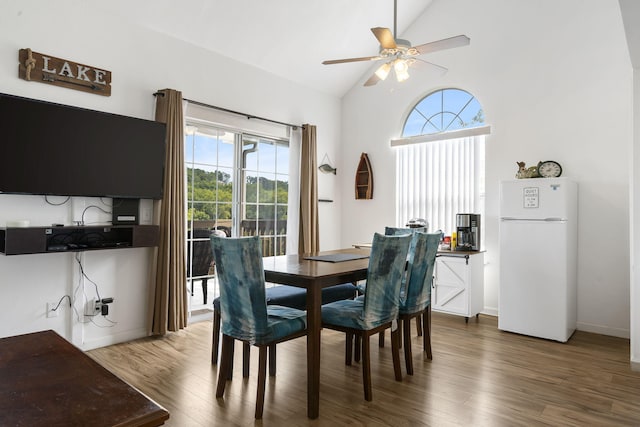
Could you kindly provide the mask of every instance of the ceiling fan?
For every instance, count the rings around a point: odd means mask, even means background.
[[[409,78],[408,68],[417,61],[425,63],[447,72],[445,67],[417,58],[416,56],[436,51],[464,46],[470,44],[470,39],[465,35],[460,35],[436,41],[414,46],[407,40],[396,38],[397,20],[397,0],[394,0],[394,29],[393,34],[388,28],[380,27],[370,28],[380,44],[379,54],[375,56],[360,57],[322,61],[326,65],[364,61],[378,61],[383,60],[384,62],[364,84],[364,86],[371,86],[387,78],[392,68],[395,73],[398,82],[403,82]]]

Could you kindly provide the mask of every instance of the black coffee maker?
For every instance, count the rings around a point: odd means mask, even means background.
[[[457,244],[454,250],[461,251],[480,251],[480,214],[456,214],[457,240]]]

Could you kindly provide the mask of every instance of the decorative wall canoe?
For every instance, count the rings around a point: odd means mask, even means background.
[[[355,180],[355,199],[373,199],[373,175],[370,162],[366,153],[362,153],[361,155],[359,164],[357,168]]]

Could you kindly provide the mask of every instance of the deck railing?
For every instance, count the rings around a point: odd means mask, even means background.
[[[286,242],[287,220],[243,220],[241,223],[241,228],[240,232],[241,236],[252,236],[256,235],[261,236],[263,256],[285,255],[286,251]]]
[[[261,237],[262,242],[263,256],[285,255],[286,251],[286,242],[287,220],[270,220],[263,219],[259,220],[241,220],[239,236],[252,236],[257,235]],[[229,236],[231,236],[231,220],[202,220],[193,222],[193,229],[210,229],[208,230],[218,229],[224,231]]]

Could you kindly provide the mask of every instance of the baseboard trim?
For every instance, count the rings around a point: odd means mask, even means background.
[[[484,310],[480,313],[496,317],[498,316],[498,309],[496,308],[488,307],[484,307]]]
[[[594,333],[628,339],[630,338],[630,333],[629,329],[614,328],[600,325],[596,325],[582,322],[578,322],[576,328],[578,330],[586,332]]]
[[[81,346],[82,351],[86,351],[111,345],[134,340],[148,336],[146,328],[138,328],[103,337],[96,338],[94,339],[84,340]]]
[[[581,322],[578,322],[576,326],[576,330],[592,333],[628,339],[630,339],[630,331],[627,329],[615,328],[604,326]],[[497,309],[484,307],[486,308],[481,312],[484,314],[499,317]]]

